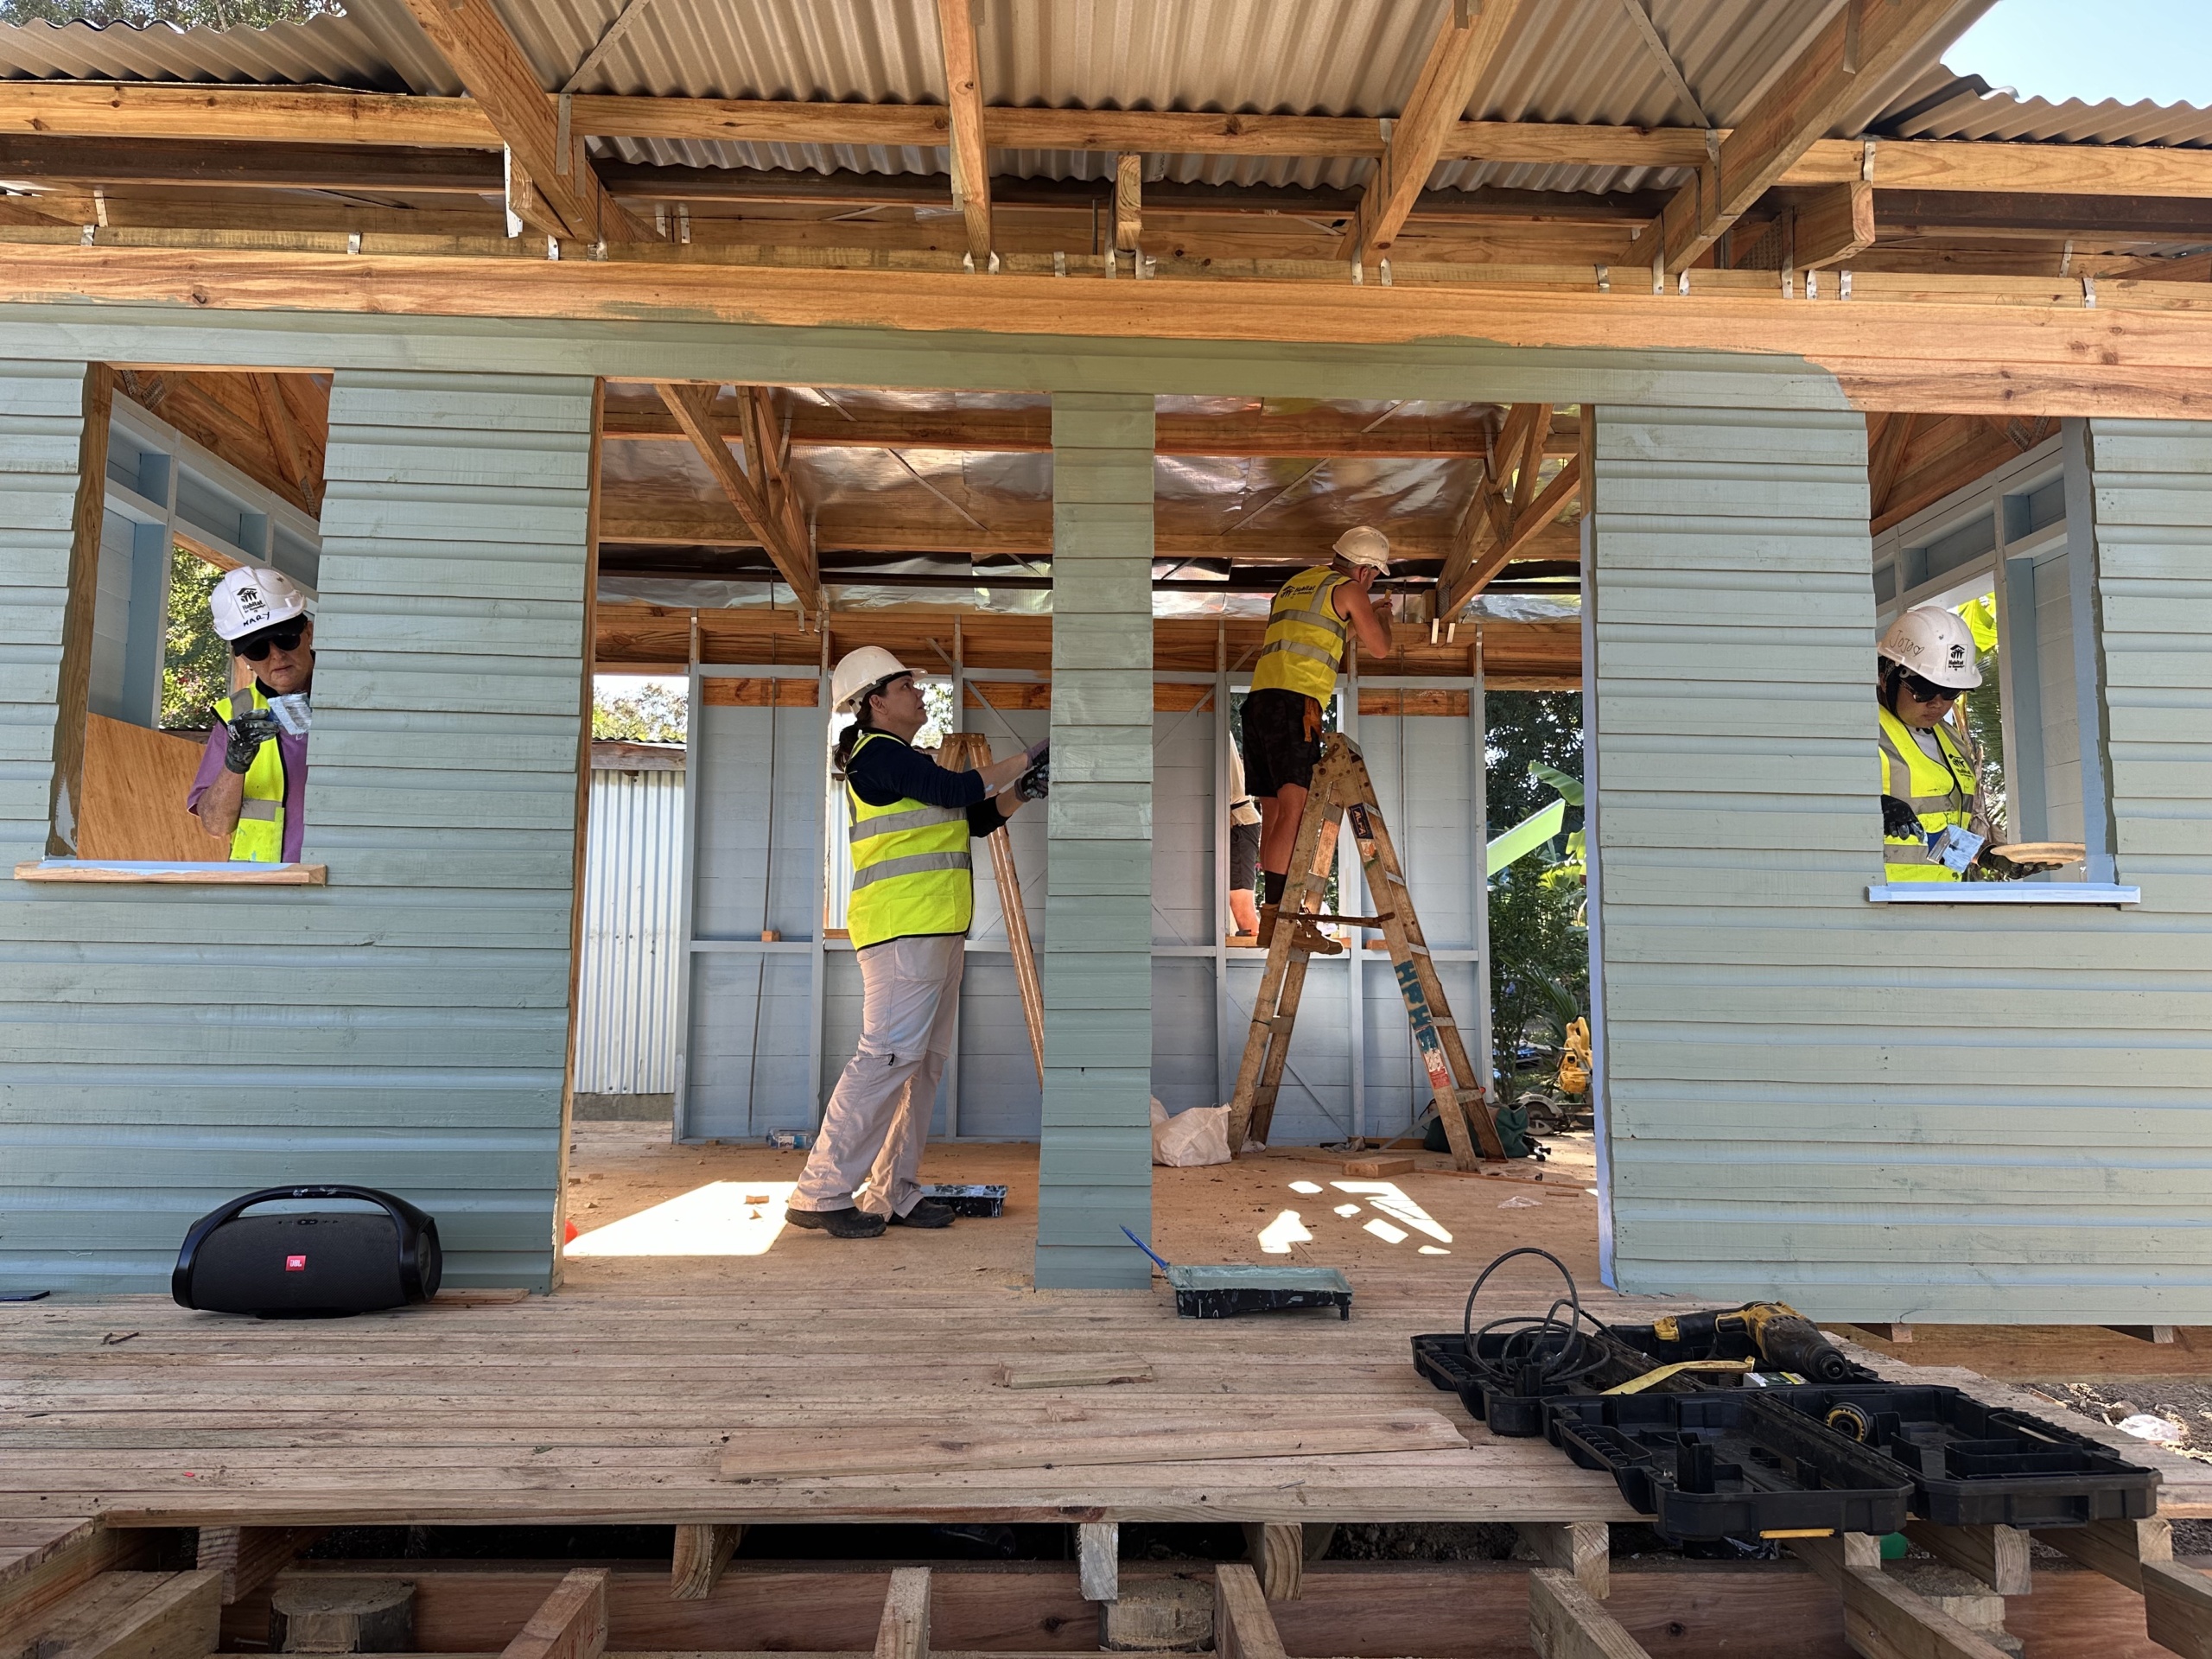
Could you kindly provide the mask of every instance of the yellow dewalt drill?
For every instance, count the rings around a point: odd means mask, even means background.
[[[1850,1361],[1807,1319],[1786,1303],[1749,1303],[1738,1309],[1662,1317],[1653,1323],[1654,1334],[1663,1342],[1711,1346],[1713,1357],[1757,1358],[1764,1368],[1801,1375],[1811,1382],[1832,1385],[1850,1382],[1854,1373]]]

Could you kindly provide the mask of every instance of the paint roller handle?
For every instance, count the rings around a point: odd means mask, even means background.
[[[1141,1240],[1129,1229],[1125,1225],[1121,1228],[1126,1236],[1142,1251],[1164,1272],[1170,1270],[1170,1264]]]

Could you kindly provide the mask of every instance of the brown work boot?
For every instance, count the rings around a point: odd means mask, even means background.
[[[1258,906],[1255,940],[1257,947],[1262,950],[1269,949],[1280,915],[1280,906],[1263,903]]]
[[[1316,955],[1330,955],[1343,954],[1344,948],[1344,944],[1322,931],[1319,925],[1301,918],[1297,922],[1297,933],[1294,942],[1294,948]]]

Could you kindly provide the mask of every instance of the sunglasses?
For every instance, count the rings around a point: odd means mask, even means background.
[[[233,655],[255,662],[266,661],[272,649],[287,652],[297,649],[304,635],[306,624],[303,620],[272,626],[233,642]]]
[[[1956,702],[1961,695],[1959,690],[1937,685],[1915,673],[1907,671],[1904,678],[1905,687],[1917,701],[1926,703]]]

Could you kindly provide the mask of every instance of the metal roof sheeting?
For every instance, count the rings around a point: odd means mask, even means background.
[[[2056,104],[2042,98],[2022,99],[2010,88],[1989,88],[1977,78],[1969,76],[1955,83],[1955,93],[1888,128],[1897,137],[1991,141],[2017,141],[2101,145],[2152,145],[2201,148],[2212,146],[2212,108],[2186,104],[2162,105],[2146,100],[2126,105],[2109,99],[2092,105],[2075,99]]]
[[[997,105],[1247,111],[1391,118],[1402,109],[1450,0],[977,0],[986,99]],[[933,7],[915,0],[500,0],[500,10],[547,88],[629,95],[942,105],[945,88]],[[1543,0],[1527,7],[1468,106],[1481,119],[1692,127],[1737,120],[1844,0]],[[0,28],[0,75],[334,86],[451,95],[462,90],[397,0],[347,0],[347,12],[262,30],[34,25]],[[595,141],[596,149],[638,163],[942,175],[950,166],[944,149],[622,140]],[[1362,159],[1246,158],[1183,155],[1154,157],[1149,175],[1179,181],[1346,188],[1363,182],[1373,163]],[[1676,182],[1679,170],[1459,161],[1439,167],[1434,187],[1611,191]],[[1937,42],[1852,110],[1837,135],[1851,137],[1955,81],[1936,60],[1994,0],[1963,0]],[[1083,152],[994,151],[994,172],[1016,177],[1095,178],[1111,170],[1110,157]],[[1700,106],[1693,109],[1624,8],[1641,3]]]

